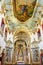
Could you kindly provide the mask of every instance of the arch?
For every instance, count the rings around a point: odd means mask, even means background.
[[[24,40],[20,39],[18,40],[16,40],[14,45],[16,46],[16,42],[21,41],[25,43],[25,46],[27,46],[26,42]]]
[[[16,36],[16,34],[17,34],[21,31],[27,33],[30,37],[30,30],[27,30],[29,29],[25,26],[17,26],[17,27],[14,33],[14,36]]]
[[[31,39],[30,39],[30,32],[27,27],[24,26],[20,26],[16,28],[15,32],[14,32],[14,44],[16,40],[21,39],[22,36],[24,34],[23,38],[24,38],[24,36],[26,36],[26,38],[21,40],[24,40],[26,43],[30,43],[31,41],[30,41]],[[18,36],[19,35],[19,33],[23,33],[21,34],[21,37]],[[28,41],[26,41],[25,39],[27,39]],[[27,44],[28,45],[28,44]],[[29,44],[30,45],[30,44]]]
[[[21,62],[23,60],[25,63],[24,58],[27,59],[25,56],[27,56],[28,55],[28,43],[29,43],[29,46],[30,46],[30,33],[27,27],[24,26],[19,26],[16,29],[14,33],[14,52],[13,52],[14,55],[13,56],[14,59],[17,59],[16,62],[20,60],[20,55],[23,55],[21,56],[22,59],[21,59]],[[22,34],[26,35],[27,37],[26,38],[21,38],[19,37],[19,33],[21,36],[22,37]],[[16,41],[23,41],[23,42],[20,42],[20,43]],[[16,42],[17,42],[17,45],[16,45]],[[26,41],[28,39],[28,41]],[[24,55],[25,52],[25,55]],[[21,44],[19,45],[19,44]],[[19,54],[21,54],[19,55]],[[23,36],[24,37],[24,36]],[[29,47],[30,48],[30,47]],[[14,53],[15,53],[15,54]],[[24,56],[24,57],[23,56]],[[18,59],[19,59],[19,60]],[[13,61],[14,61],[14,60]]]

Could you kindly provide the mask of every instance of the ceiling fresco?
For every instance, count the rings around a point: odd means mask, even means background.
[[[30,0],[32,1],[28,0],[13,0],[13,6],[14,16],[19,20],[22,22],[24,22],[30,18],[31,18],[34,12],[34,11],[36,4],[37,0]]]
[[[39,24],[39,20],[41,20],[37,18],[39,17],[40,19],[40,13],[39,15],[38,10],[42,10],[42,7],[40,7],[43,6],[43,4],[40,4],[43,2],[41,1],[40,3],[40,0],[39,1],[37,0],[38,1],[34,0],[30,1],[31,0],[15,0],[17,1],[11,0],[5,0],[4,4],[6,12],[5,15],[6,22],[7,22],[10,30],[16,30],[17,27],[22,27],[22,26],[26,27],[30,30],[35,30],[37,28],[37,24]],[[31,13],[31,11],[26,13],[26,15],[24,17],[24,11],[22,14],[21,10],[22,12],[22,8],[24,8],[24,6],[25,4],[28,11],[31,10],[31,7],[29,10],[29,8],[31,5],[34,7],[34,9],[33,7],[31,16],[26,16],[31,14],[27,14],[27,13]],[[18,10],[20,5],[21,8],[22,7],[20,10],[21,11]],[[34,1],[35,3],[34,5],[36,6],[34,6],[32,4]],[[29,1],[30,5],[26,3],[28,3]],[[38,8],[36,5],[38,3]],[[20,3],[21,2],[23,3]],[[38,22],[37,23],[37,21],[38,21]],[[36,3],[36,2],[37,2],[37,3]],[[40,5],[40,6],[39,6],[39,5]]]

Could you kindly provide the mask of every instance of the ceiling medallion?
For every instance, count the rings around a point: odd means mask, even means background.
[[[14,16],[19,20],[22,22],[24,22],[30,18],[31,18],[34,12],[34,9],[36,5],[37,0],[13,0],[13,6]]]

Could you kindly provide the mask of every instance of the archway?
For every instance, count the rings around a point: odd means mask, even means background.
[[[16,31],[14,37],[14,52],[13,52],[16,62],[19,62],[17,61],[21,62],[22,61],[23,63],[23,60],[26,64],[28,60],[28,64],[29,63],[28,54],[28,50],[30,54],[30,35],[28,30],[26,29],[28,28],[21,28],[17,30]],[[29,48],[28,49],[28,47],[29,47]]]
[[[31,32],[29,31],[27,27],[23,26],[18,26],[20,27],[17,27],[14,33],[14,44],[16,40],[20,39],[25,40],[25,41],[28,47],[29,44],[30,46],[30,39],[31,41],[30,36]]]

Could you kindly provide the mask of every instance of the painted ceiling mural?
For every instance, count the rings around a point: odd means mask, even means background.
[[[37,28],[37,24],[41,23],[40,22],[41,17],[39,16],[41,16],[39,12],[37,11],[42,10],[43,3],[42,5],[42,0],[41,1],[39,0],[30,0],[32,1],[28,0],[15,0],[17,1],[13,0],[5,0],[4,3],[4,9],[6,10],[5,17],[6,21],[8,24],[10,30],[15,30],[13,29],[18,28],[24,26],[28,28],[29,30],[33,30]],[[28,3],[29,1],[29,5]],[[35,1],[35,5],[34,3]],[[35,6],[33,6],[34,4]],[[24,10],[25,8],[25,12]],[[21,2],[23,3],[20,3]],[[36,2],[37,2],[37,3],[36,4]],[[37,5],[38,6],[36,6],[36,5]],[[31,8],[31,6],[32,6],[32,7]],[[29,12],[26,12],[27,11]],[[30,13],[30,14],[29,15],[29,13]]]
[[[37,0],[30,0],[32,1],[28,0],[13,0],[13,4],[14,16],[16,16],[17,19],[23,22],[32,17],[33,13],[34,13],[34,9],[36,5]]]

